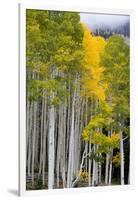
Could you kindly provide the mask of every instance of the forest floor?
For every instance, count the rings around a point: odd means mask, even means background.
[[[38,177],[36,174],[34,184],[32,185],[31,177],[27,177],[26,180],[26,189],[29,190],[35,190],[48,189],[48,184],[47,186],[48,181],[48,177],[46,175],[45,182],[47,184],[43,185],[42,182],[42,178],[39,177],[39,180]],[[79,188],[84,187],[88,187],[88,180],[79,180],[76,186],[74,187]],[[57,188],[56,182],[56,178],[55,177],[55,182],[54,189],[64,189],[63,188],[62,180],[60,179],[59,183],[59,187]],[[112,180],[112,184],[110,185],[120,185],[120,183],[115,180]],[[99,185],[96,186],[105,186],[105,184],[103,180]]]

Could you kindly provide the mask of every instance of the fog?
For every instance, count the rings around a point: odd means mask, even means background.
[[[129,22],[130,18],[128,15],[120,15],[104,14],[95,14],[89,13],[91,14],[85,13],[80,13],[80,18],[81,22],[85,23],[90,29],[93,29],[105,27],[110,27],[110,29],[115,28],[119,26],[121,26],[125,24],[127,22]]]

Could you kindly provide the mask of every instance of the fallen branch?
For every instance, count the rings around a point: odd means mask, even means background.
[[[88,156],[89,156],[93,149],[92,147],[92,149],[87,155],[86,152],[86,145],[83,153],[82,158],[82,159],[79,172],[80,172],[81,172],[83,167],[84,161],[84,159]],[[80,179],[80,173],[79,173],[75,180],[73,181],[72,186],[73,188],[75,186]]]
[[[129,137],[127,136],[122,140],[124,141]]]

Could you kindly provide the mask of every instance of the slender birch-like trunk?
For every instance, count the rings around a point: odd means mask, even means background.
[[[112,150],[110,159],[109,170],[109,185],[111,185],[112,179],[112,162],[113,150]]]
[[[109,180],[109,185],[111,185],[112,177],[112,161],[113,153],[113,149],[111,149],[110,158],[109,171],[109,178],[108,182]],[[112,94],[110,94],[109,103],[111,107],[112,105]],[[112,131],[112,128],[109,134],[110,134],[110,138],[112,135],[113,129]],[[108,134],[108,136],[109,136],[109,135]]]
[[[106,155],[106,160],[105,173],[105,184],[108,185],[109,175],[109,159],[110,157],[108,152]],[[110,136],[110,131],[108,131],[108,136]]]
[[[80,124],[79,122],[80,118],[80,89],[79,80],[77,84],[76,95],[75,110],[75,119],[74,132],[75,130],[74,139],[74,162],[73,160],[74,164],[74,176],[76,176],[76,173],[77,175],[79,169],[80,155],[79,151],[80,141],[80,126],[79,128]]]
[[[109,153],[107,153],[106,156],[106,161],[105,174],[105,184],[108,185],[108,181],[109,169]]]
[[[89,160],[89,169],[88,173],[89,171],[88,175],[89,173],[88,180],[88,185],[91,186],[91,168],[92,162],[90,158]],[[91,143],[89,141],[89,156],[91,152]]]
[[[102,172],[102,165],[100,161],[99,166],[99,171],[98,180],[99,184],[101,184]],[[101,152],[100,155],[101,157]]]
[[[42,182],[44,186],[45,184],[45,175],[46,161],[46,144],[47,130],[48,123],[47,114],[47,104],[46,97],[44,97],[44,124],[43,135],[43,139],[42,146],[43,144],[42,153]]]
[[[27,167],[28,165],[27,169],[28,167],[27,172],[28,176],[31,176],[31,166],[32,162],[31,164],[32,154],[32,144],[33,130],[34,130],[33,127],[34,129],[33,124],[34,113],[33,110],[34,106],[34,102],[35,101],[31,100],[30,105],[30,113],[29,118],[30,116],[28,131],[27,129],[28,133],[28,152]],[[34,79],[34,72],[33,72],[31,73],[30,74],[30,79]]]
[[[42,165],[43,155],[42,157],[43,153],[43,137],[44,129],[43,131],[44,127],[44,106],[45,108],[44,96],[42,97],[42,101],[41,116],[41,124],[40,135],[41,133],[40,140],[40,147],[39,162],[39,170],[38,174],[40,177],[42,170]]]
[[[82,171],[85,159],[87,157],[86,150],[86,145],[85,143],[85,147],[83,152],[80,166],[79,171],[81,174]],[[73,182],[72,185],[72,187],[74,187],[80,179],[80,174],[79,174]]]
[[[89,172],[88,181],[88,185],[91,186],[92,184],[92,177],[93,179],[92,174],[92,161],[88,156],[89,160]],[[90,113],[91,118],[92,120],[93,114],[93,100],[91,99]],[[91,141],[91,137],[90,135],[89,148],[89,157],[91,155],[92,149]]]
[[[98,186],[98,162],[95,162],[95,181],[94,185],[97,186]],[[96,152],[98,149],[98,145],[95,146]]]
[[[48,189],[53,189],[54,183],[54,155],[55,157],[54,150],[54,105],[51,105],[49,111],[49,126],[48,141],[48,151],[49,149],[48,154]]]
[[[35,165],[34,167],[35,160],[34,157],[35,159],[35,150],[36,136],[36,123],[37,109],[37,102],[34,102],[34,114],[33,127],[32,142],[32,164],[31,168],[32,166],[31,171],[32,181],[32,185],[34,185],[34,169]]]
[[[68,88],[69,86],[68,90],[69,96],[68,94],[67,103],[68,103],[67,106],[67,126],[66,141],[66,151],[65,155],[66,165],[66,171],[68,171],[68,159],[69,145],[70,132],[71,120],[71,96],[70,92],[71,94],[70,87],[70,82],[69,80],[69,84]]]
[[[110,158],[109,171],[109,185],[111,185],[112,177],[112,161],[113,153],[113,149],[111,149]],[[111,128],[110,136],[112,136],[112,130]]]
[[[56,168],[57,182],[57,188],[59,188],[59,182],[60,168],[61,154],[61,150],[63,143],[62,145],[62,141],[63,127],[62,129],[63,122],[62,113],[63,115],[62,110],[62,105],[59,105],[58,118],[59,119],[58,124],[58,137],[57,152],[57,157],[56,161],[57,159]]]
[[[65,103],[63,110],[63,130],[62,145],[62,165],[61,170],[62,168],[62,173],[63,187],[64,189],[66,186],[66,173],[65,169],[66,171],[65,160],[65,148],[66,150],[65,142],[66,128],[66,105]]]
[[[122,130],[120,130],[120,155],[121,159],[120,157],[121,161],[120,171],[121,177],[120,176],[121,181],[121,185],[124,185],[124,148],[123,141]]]
[[[72,102],[72,109],[71,124],[71,130],[69,144],[69,154],[68,165],[67,180],[67,186],[68,188],[71,187],[72,183],[73,175],[73,154],[74,148],[73,144],[74,146],[74,140],[73,142],[74,136],[74,110],[75,98],[76,94],[75,96],[75,90],[73,95]]]
[[[26,124],[27,122],[26,127],[26,157],[28,160],[28,156],[29,144],[29,137],[30,133],[29,133],[30,119],[30,103],[28,99],[27,102],[27,113],[26,118],[27,118],[26,122],[27,120]]]
[[[28,136],[28,153],[27,166],[28,166],[27,169],[27,175],[30,176],[31,174],[31,157],[32,153],[31,148],[31,140],[32,136],[31,138],[32,134],[32,127],[33,113],[33,102],[31,102],[30,109],[30,122],[28,130],[29,131]]]
[[[96,162],[93,158],[93,166],[92,179],[92,186],[95,186],[96,172],[95,174],[96,168]],[[93,147],[93,151],[95,154],[95,145],[96,147],[95,143]]]

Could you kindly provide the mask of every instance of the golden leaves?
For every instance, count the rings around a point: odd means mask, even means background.
[[[102,101],[105,100],[105,87],[104,83],[101,82],[103,71],[104,73],[104,69],[101,65],[100,67],[100,58],[101,54],[103,51],[106,44],[106,42],[103,37],[91,35],[93,34],[91,32],[85,25],[82,25],[84,30],[83,46],[84,48],[84,65],[87,72],[87,76],[85,77],[84,75],[83,80],[84,93],[89,96],[93,96],[98,97],[98,99]]]
[[[81,181],[87,181],[88,179],[89,174],[88,173],[87,171],[82,171],[82,170],[78,172],[78,176],[79,176]]]

